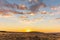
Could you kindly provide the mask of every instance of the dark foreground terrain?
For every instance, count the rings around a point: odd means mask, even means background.
[[[2,31],[4,32],[0,32],[0,40],[60,40],[60,33],[48,33],[36,32],[6,32]]]

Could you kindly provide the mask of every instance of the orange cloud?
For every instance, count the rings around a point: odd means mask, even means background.
[[[18,5],[18,9],[24,10],[28,8],[23,4],[20,5]]]

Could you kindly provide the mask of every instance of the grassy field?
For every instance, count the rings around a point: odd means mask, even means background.
[[[0,32],[0,40],[60,40],[60,33],[48,33],[36,32],[7,32],[4,31]]]

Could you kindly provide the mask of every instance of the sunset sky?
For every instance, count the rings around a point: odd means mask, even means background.
[[[3,31],[11,31],[22,32],[31,31],[29,30],[33,31],[44,32],[60,32],[60,0],[0,0],[0,30]]]

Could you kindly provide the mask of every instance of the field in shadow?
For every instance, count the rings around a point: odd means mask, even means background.
[[[60,40],[60,33],[49,33],[37,32],[12,32],[0,31],[0,40]]]

